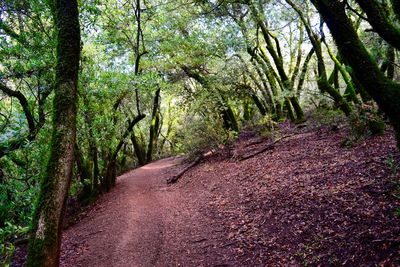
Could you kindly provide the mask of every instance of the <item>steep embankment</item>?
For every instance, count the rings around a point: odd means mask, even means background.
[[[250,159],[242,161],[236,160],[265,146],[270,141],[254,142],[257,138],[243,136],[234,146],[225,149],[187,172],[176,185],[166,186],[166,179],[177,173],[180,167],[173,167],[177,159],[167,159],[156,162],[121,176],[117,186],[112,192],[101,197],[93,209],[78,223],[65,232],[63,243],[62,266],[281,266],[323,265],[372,266],[376,265],[393,266],[400,264],[399,248],[400,220],[393,215],[397,204],[393,195],[395,188],[395,178],[387,163],[388,155],[394,155],[394,161],[400,159],[392,136],[388,134],[363,141],[353,148],[341,148],[340,144],[346,136],[346,131],[332,132],[327,129],[311,131],[295,129],[289,129],[284,133],[292,135],[276,144],[275,148]]]

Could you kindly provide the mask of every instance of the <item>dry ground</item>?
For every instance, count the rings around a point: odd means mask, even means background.
[[[400,266],[400,219],[394,215],[399,203],[395,196],[399,175],[394,173],[399,156],[391,133],[361,141],[354,148],[344,148],[340,145],[349,133],[344,129],[334,132],[327,128],[316,130],[290,128],[282,129],[282,135],[292,135],[277,143],[273,149],[247,160],[241,161],[237,159],[264,147],[271,140],[248,146],[257,139],[250,133],[243,133],[236,143],[226,148],[189,171],[174,185],[168,186],[165,181],[184,166],[174,166],[180,160],[171,158],[155,162],[119,177],[117,187],[107,194],[103,195],[81,221],[64,232],[61,266],[326,266]]]

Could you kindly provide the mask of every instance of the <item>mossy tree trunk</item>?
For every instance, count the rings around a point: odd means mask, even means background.
[[[281,110],[278,102],[277,104],[274,98],[279,96],[277,96],[278,91],[276,87],[276,81],[274,80],[270,80],[271,77],[268,76],[268,70],[266,70],[264,65],[263,65],[260,57],[256,54],[254,50],[249,47],[247,50],[249,54],[252,58],[252,62],[255,69],[257,73],[261,80],[264,90],[267,94],[267,95],[268,96],[264,98],[270,103],[272,113],[277,113],[277,110]]]
[[[123,147],[125,143],[125,139],[130,135],[135,125],[145,118],[146,115],[142,114],[138,115],[134,118],[134,119],[130,121],[128,126],[121,138],[119,142],[113,152],[109,155],[108,159],[108,163],[106,167],[104,179],[103,185],[104,183],[104,190],[108,192],[111,188],[115,186],[116,182],[116,178],[117,158],[120,151]]]
[[[259,47],[255,49],[251,49],[251,47],[247,47],[247,51],[250,56],[255,60],[254,65],[256,67],[258,74],[262,79],[264,85],[267,89],[269,84],[271,93],[270,93],[273,106],[272,113],[275,113],[278,118],[281,118],[283,115],[282,108],[282,104],[279,100],[275,100],[280,98],[281,93],[280,84],[281,84],[276,73],[275,72],[269,60],[263,52]],[[257,49],[261,51],[261,54],[256,53]]]
[[[273,113],[275,112],[275,105],[272,93],[268,85],[262,72],[256,62],[252,62],[261,80],[262,84],[258,81],[254,74],[250,70],[243,58],[238,54],[234,55],[239,58],[244,69],[249,76],[256,87],[261,93],[263,97],[263,100],[258,98],[256,91],[251,88],[251,86],[248,86],[249,91],[251,92],[250,94],[259,110],[262,115],[266,115],[269,111]]]
[[[307,55],[304,61],[300,74],[298,81],[296,92],[297,97],[300,98],[300,96],[305,80],[308,68],[309,63],[312,57],[315,52],[314,48],[312,48]]]
[[[37,109],[38,116],[38,120],[35,119],[34,109],[32,109],[27,97],[20,91],[9,88],[4,82],[0,81],[0,91],[6,95],[12,98],[16,98],[21,106],[26,120],[29,131],[27,136],[22,136],[19,138],[14,138],[9,140],[9,144],[6,146],[0,146],[0,159],[14,151],[24,147],[31,141],[35,140],[36,137],[40,130],[44,125],[46,121],[46,118],[44,110],[47,99],[52,92],[52,88],[44,90],[39,92],[38,97],[38,111]],[[0,30],[1,28],[1,21],[0,23]]]
[[[161,132],[160,134],[163,138],[161,142],[160,143],[159,152],[163,153],[165,143],[168,141],[170,144],[172,149],[173,147],[173,146],[172,142],[168,139],[171,133],[173,128],[173,124],[174,120],[172,119],[170,119],[168,121],[166,133],[164,136]],[[168,105],[168,110],[169,116],[168,115],[169,119],[171,117],[171,100]]]
[[[150,129],[149,134],[149,140],[146,158],[146,163],[150,163],[152,161],[152,157],[157,144],[157,140],[158,138],[157,134],[160,126],[160,93],[161,89],[159,87],[155,93],[154,100],[152,114]]]
[[[232,130],[238,132],[239,130],[238,122],[237,121],[234,113],[231,107],[224,101],[225,103],[226,104],[222,103],[219,104],[222,110],[221,113],[222,117],[224,121],[224,125],[227,130]]]
[[[387,73],[387,77],[392,80],[393,80],[395,72],[395,48],[389,45],[386,52],[386,57],[380,68],[383,73]]]
[[[251,107],[249,103],[249,101],[247,98],[242,102],[243,114],[243,121],[249,121],[251,118]]]
[[[317,58],[318,77],[317,84],[319,89],[322,93],[326,93],[330,95],[333,99],[338,107],[348,116],[352,113],[352,108],[343,96],[329,83],[326,69],[323,55],[322,50],[322,40],[314,31],[311,26],[302,9],[291,0],[285,0],[296,12],[299,16],[305,27],[308,36],[315,51]]]
[[[249,100],[251,99],[254,103],[258,109],[261,115],[264,116],[268,113],[268,106],[258,97],[256,92],[250,85],[246,84],[241,84],[237,85],[237,90],[241,90],[246,94],[246,98],[244,99],[243,104],[244,111],[245,111],[248,111],[243,113],[245,114],[249,116],[253,113],[251,112],[252,108],[252,107]],[[249,118],[244,120],[250,120],[250,116]]]
[[[138,162],[139,165],[142,166],[146,164],[146,154],[143,148],[137,139],[137,138],[134,132],[131,135],[131,141],[134,148],[134,152],[135,152]]]
[[[81,199],[90,196],[92,192],[92,187],[91,183],[86,181],[87,180],[92,181],[91,169],[88,161],[86,161],[82,154],[82,152],[79,147],[77,143],[75,143],[75,149],[74,154],[76,165],[76,169],[77,173],[76,174],[79,178],[79,180],[83,187],[80,197]]]
[[[271,34],[268,28],[266,23],[261,18],[260,12],[252,1],[247,1],[254,21],[261,30],[262,35],[266,43],[266,48],[271,56],[273,60],[275,66],[278,72],[279,78],[283,86],[283,90],[290,92],[293,94],[286,100],[291,103],[297,116],[290,116],[291,120],[298,123],[305,121],[304,113],[300,105],[296,95],[294,91],[294,84],[292,80],[288,75],[284,67],[284,63],[279,41],[275,36]],[[268,60],[268,57],[262,53],[261,56],[264,60]],[[287,103],[284,104],[286,108],[290,109],[291,105]],[[297,75],[296,71],[292,78],[295,79]],[[288,115],[292,114],[292,110],[288,110]],[[297,70],[299,67],[297,65]],[[298,62],[301,60],[297,60]]]
[[[218,94],[219,101],[218,99],[216,105],[217,103],[219,110],[220,108],[221,112],[220,114],[224,122],[224,127],[228,130],[239,131],[239,127],[234,113],[232,109],[228,103],[224,98],[222,94]],[[182,66],[182,70],[186,73],[187,76],[192,78],[198,82],[200,84],[206,89],[211,90],[211,86],[208,80],[204,77],[187,66]]]
[[[342,77],[346,84],[346,89],[344,95],[347,101],[352,101],[356,104],[360,104],[360,102],[357,97],[355,88],[352,80],[351,77],[343,65],[339,58],[334,55],[326,41],[324,39],[324,43],[328,52],[328,53],[332,60],[335,64],[335,69],[336,69],[341,73]],[[337,82],[337,76],[334,81],[335,89],[337,90],[339,89],[339,85]]]
[[[86,109],[84,112],[84,120],[87,126],[88,132],[89,153],[91,158],[92,168],[92,182],[91,180],[92,186],[92,193],[96,194],[100,192],[99,183],[99,174],[100,174],[98,158],[98,151],[97,144],[93,130],[92,124],[93,118],[93,111],[90,107],[90,102],[88,98],[85,94],[82,94],[83,103],[84,103]]]
[[[264,116],[267,114],[267,111],[260,99],[259,99],[255,93],[251,94],[251,97],[253,101],[257,107],[261,115]]]
[[[59,262],[62,227],[67,195],[71,178],[74,160],[74,148],[76,136],[77,90],[79,61],[80,57],[80,29],[78,15],[78,4],[76,0],[55,0],[51,2],[57,36],[57,58],[55,91],[53,113],[53,129],[50,155],[46,171],[41,183],[40,193],[33,218],[28,256],[28,266],[58,266]]]
[[[355,0],[366,14],[368,18],[368,21],[376,32],[391,45],[396,48],[400,50],[400,28],[399,7],[398,0],[391,0],[393,4],[392,8],[388,5],[386,1],[370,0]],[[338,1],[330,1],[334,4]],[[345,3],[346,1],[342,2]],[[396,14],[396,16],[393,15]]]
[[[396,137],[400,148],[400,84],[386,77],[372,58],[360,40],[355,29],[351,21],[347,16],[345,9],[345,3],[338,0],[333,1],[329,0],[312,0],[312,2],[318,10],[326,22],[339,49],[341,55],[349,64],[352,68],[355,76],[372,98],[376,101],[379,106],[387,115],[390,119],[396,131]]]
[[[341,89],[340,88],[339,79],[339,70],[337,65],[335,64],[334,68],[331,74],[328,79],[329,84],[333,84],[334,88],[337,90]]]
[[[287,112],[287,114],[289,118],[291,121],[295,121],[296,119],[294,114],[293,111],[291,104],[292,103],[288,100],[290,99],[286,99],[284,102],[284,106]]]

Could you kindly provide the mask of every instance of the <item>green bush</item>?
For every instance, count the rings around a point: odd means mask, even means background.
[[[317,127],[328,126],[336,126],[340,124],[344,121],[345,121],[345,117],[343,113],[340,110],[336,109],[332,109],[325,107],[320,107],[315,110],[315,111],[312,116],[312,118]]]
[[[372,135],[382,135],[384,132],[385,128],[385,124],[383,120],[379,119],[368,120],[368,125],[369,131],[370,131]]]
[[[357,112],[354,112],[349,121],[352,132],[355,139],[359,139],[359,138],[371,135],[383,135],[385,128],[385,124],[382,117],[378,113],[376,106],[367,104],[364,104],[357,107]]]
[[[179,144],[177,148],[177,152],[183,153],[187,153],[192,155],[200,153],[217,147],[222,144],[226,144],[230,142],[236,138],[237,133],[233,131],[228,131],[224,129],[222,121],[218,117],[214,117],[208,116],[209,117],[197,116],[187,116],[185,120],[181,127],[180,134],[174,137],[177,144]]]
[[[0,266],[10,266],[12,256],[15,250],[15,247],[11,241],[21,236],[27,235],[28,231],[29,231],[29,227],[23,227],[15,225],[9,222],[6,222],[4,227],[0,228]]]

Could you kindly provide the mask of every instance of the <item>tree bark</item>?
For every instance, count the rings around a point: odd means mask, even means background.
[[[138,141],[136,136],[134,132],[131,135],[131,141],[133,145],[135,153],[136,154],[139,165],[142,166],[146,164],[145,156],[146,156],[141,145]]]
[[[157,134],[159,126],[160,118],[159,112],[160,106],[160,88],[158,88],[155,94],[153,106],[151,122],[149,134],[149,140],[146,158],[146,163],[148,163],[152,161],[153,151],[155,149],[157,142]]]
[[[400,19],[393,19],[393,16],[390,16],[391,11],[388,7],[387,4],[383,4],[382,1],[372,0],[355,0],[366,14],[368,18],[368,21],[376,32],[391,45],[399,50],[400,50],[400,28],[398,25]],[[398,15],[399,7],[398,0],[392,0],[393,6],[393,11]],[[338,1],[332,1],[333,3]]]
[[[387,72],[387,77],[392,80],[393,80],[395,71],[395,48],[389,45],[386,52],[386,57],[384,61],[381,66],[380,70],[384,73]]]
[[[270,33],[265,22],[261,18],[259,13],[260,13],[251,1],[249,1],[249,7],[251,11],[253,18],[255,22],[261,30],[263,36],[266,43],[266,47],[273,60],[275,66],[278,71],[279,77],[283,86],[283,90],[291,92],[292,94],[288,100],[293,106],[297,117],[291,116],[292,112],[290,109],[290,105],[288,104],[285,105],[288,109],[288,112],[291,118],[295,122],[304,122],[305,118],[304,113],[300,105],[296,95],[294,91],[294,84],[285,71],[283,59],[279,42],[279,40]],[[294,73],[293,80],[297,75],[297,73]],[[275,48],[272,41],[275,40]],[[267,57],[263,57],[263,59],[267,59]]]
[[[95,137],[93,132],[92,125],[93,113],[91,109],[90,108],[90,104],[89,100],[87,96],[83,94],[83,100],[84,104],[87,109],[84,114],[84,120],[86,123],[88,131],[89,152],[91,156],[93,166],[92,181],[92,190],[95,194],[99,193],[100,190],[99,185],[99,173],[100,175],[98,160],[98,150]]]
[[[297,87],[296,92],[297,97],[300,98],[300,96],[305,80],[308,68],[309,63],[315,51],[313,48],[312,48],[307,55],[304,61],[301,72],[299,78]]]
[[[28,266],[59,266],[61,234],[67,195],[72,174],[74,159],[74,146],[76,137],[77,89],[80,52],[80,30],[78,14],[78,4],[76,0],[53,0],[52,8],[57,35],[57,60],[54,104],[53,129],[50,155],[45,175],[42,180],[38,202],[35,211],[32,224],[28,256]]]
[[[118,154],[123,146],[125,142],[125,140],[132,131],[135,125],[145,118],[146,115],[142,114],[140,114],[135,117],[129,124],[127,128],[121,138],[115,149],[109,156],[108,163],[106,169],[103,185],[104,189],[108,192],[111,188],[115,186],[116,182],[116,174],[117,160]]]
[[[352,68],[356,77],[372,98],[376,101],[379,106],[387,115],[390,119],[396,131],[396,136],[399,148],[400,146],[400,84],[388,79],[380,70],[376,63],[371,57],[359,38],[352,24],[345,11],[345,4],[338,0],[333,1],[323,0],[311,0],[316,7],[326,22],[338,47],[341,55],[349,64]]]
[[[85,182],[85,179],[89,179],[90,182],[92,180],[90,168],[89,167],[83,156],[81,151],[77,143],[75,143],[75,149],[74,154],[76,166],[77,175],[79,178],[79,180],[83,187],[82,192],[81,191],[78,198],[83,199],[91,195],[92,191],[92,188],[91,183]]]
[[[317,57],[318,75],[317,85],[321,93],[328,93],[333,99],[338,107],[348,116],[352,113],[352,108],[339,92],[339,91],[332,87],[328,80],[325,64],[322,51],[322,41],[313,30],[309,22],[306,18],[304,13],[299,6],[297,6],[294,2],[290,0],[285,0],[296,12],[299,16],[305,27],[307,33]]]
[[[33,141],[36,137],[37,134],[44,124],[45,120],[43,112],[43,103],[47,96],[45,95],[42,96],[41,101],[39,101],[39,122],[35,122],[35,119],[30,107],[27,99],[24,94],[17,90],[13,90],[8,87],[0,80],[0,91],[1,91],[8,96],[16,98],[19,102],[21,106],[25,116],[29,130],[29,134],[26,136],[12,140],[10,140],[8,146],[0,146],[0,159],[13,151],[24,147],[28,142],[26,141]]]
[[[217,101],[217,104],[221,110],[221,116],[224,122],[224,127],[228,130],[238,131],[239,129],[238,124],[236,120],[235,115],[232,109],[220,93],[219,98],[220,96],[220,100]],[[182,66],[182,70],[186,73],[187,76],[192,78],[201,84],[204,88],[208,89],[212,89],[207,79],[198,73],[192,70],[187,66]]]

